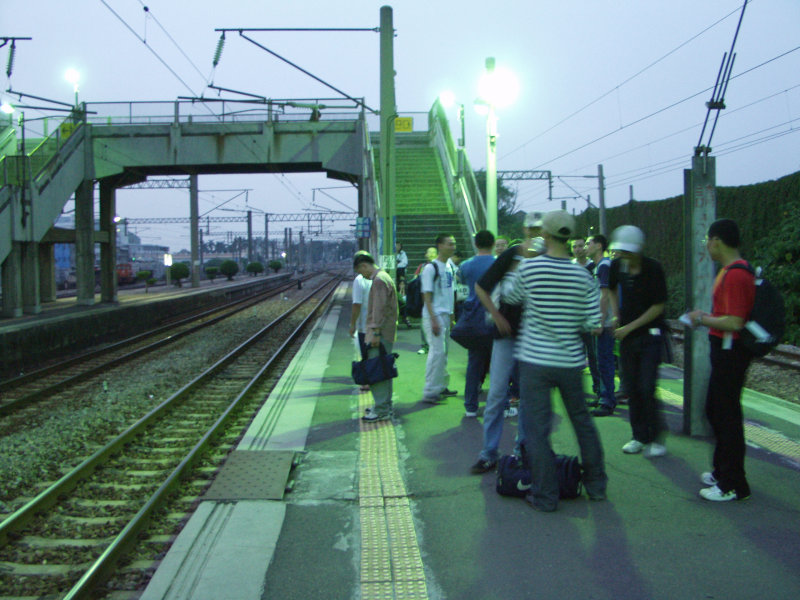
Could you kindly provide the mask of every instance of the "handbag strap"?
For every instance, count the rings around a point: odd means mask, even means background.
[[[379,344],[379,355],[382,356],[386,354],[387,354],[385,347],[381,341]],[[371,346],[366,346],[367,350],[366,352],[362,352],[362,356],[361,354],[362,361],[366,361],[368,359],[368,355],[369,347]]]

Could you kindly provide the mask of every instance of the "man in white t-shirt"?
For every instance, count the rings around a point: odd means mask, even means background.
[[[447,388],[449,381],[449,374],[447,370],[447,343],[450,329],[454,321],[454,271],[449,261],[456,249],[454,236],[447,234],[440,234],[436,239],[437,257],[425,266],[421,274],[421,287],[424,304],[422,312],[422,327],[429,345],[423,394],[423,400],[432,403],[441,400],[442,396],[452,396],[458,393]]]

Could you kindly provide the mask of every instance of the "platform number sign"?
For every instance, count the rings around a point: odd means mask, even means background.
[[[413,132],[413,117],[395,117],[395,132]]]

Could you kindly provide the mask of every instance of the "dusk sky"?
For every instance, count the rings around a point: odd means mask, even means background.
[[[548,169],[556,176],[596,175],[598,163],[605,167],[607,207],[628,201],[631,184],[636,200],[662,199],[683,193],[683,170],[689,166],[724,53],[731,47],[744,0],[513,0],[490,3],[473,1],[399,0],[393,3],[397,102],[399,114],[414,116],[416,129],[425,127],[425,115],[440,92],[450,90],[466,107],[466,148],[473,168],[485,167],[485,119],[472,109],[486,56],[492,56],[519,79],[519,94],[513,105],[499,110],[498,169]],[[80,71],[79,99],[86,102],[175,100],[178,96],[215,96],[208,83],[277,99],[334,97],[334,92],[231,33],[215,71],[211,67],[220,27],[378,27],[381,2],[364,0],[283,2],[128,0],[1,0],[0,36],[30,36],[34,40],[17,42],[13,72],[2,87],[70,103],[75,95],[63,75],[69,67]],[[745,11],[735,50],[737,56],[712,144],[719,186],[750,184],[782,177],[800,169],[800,6],[798,0],[750,0]],[[379,106],[379,35],[374,32],[323,33],[253,33],[262,44],[375,109]],[[248,207],[267,212],[299,212],[306,209],[356,210],[356,192],[320,175],[201,176],[200,210],[202,214],[238,193],[202,190],[252,190],[229,202],[212,216],[235,216]],[[518,185],[519,207],[524,210],[554,210],[565,198],[568,210],[584,211],[588,194],[594,204],[598,197],[596,179],[556,179],[554,202],[547,202],[547,185],[537,181]],[[117,212],[124,217],[188,217],[188,191],[166,191],[119,191]],[[150,225],[137,228],[145,243],[162,243],[177,250],[190,244],[186,225]],[[244,230],[244,225],[222,224],[212,231]],[[27,136],[36,137],[43,121],[32,121]],[[452,109],[451,128],[457,129],[456,109]],[[46,114],[28,110],[26,120]]]

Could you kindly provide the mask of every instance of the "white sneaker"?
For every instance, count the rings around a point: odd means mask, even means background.
[[[644,456],[648,458],[663,457],[667,452],[666,447],[662,444],[656,443],[654,442],[647,445],[644,450]]]
[[[477,416],[477,411],[465,411],[465,417],[472,418],[478,417]]]
[[[700,478],[702,483],[708,486],[715,486],[718,482],[714,476],[712,472],[703,472]]]
[[[504,410],[504,417],[507,418],[516,417],[518,414],[518,410],[516,407],[512,406],[507,409]]]
[[[623,446],[622,449],[623,452],[629,454],[635,454],[641,452],[645,445],[636,440],[631,440]]]
[[[701,489],[699,493],[702,498],[706,500],[720,502],[737,500],[737,493],[733,490],[729,490],[728,492],[724,493],[720,490],[718,486],[714,485],[714,486],[702,489]]]

